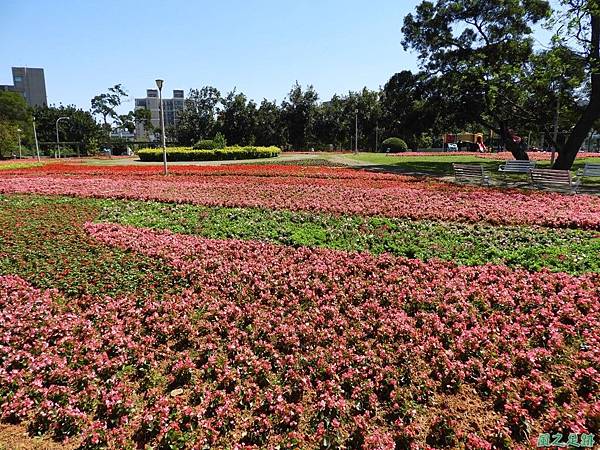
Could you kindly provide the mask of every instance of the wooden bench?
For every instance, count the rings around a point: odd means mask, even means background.
[[[533,161],[509,160],[503,165],[498,168],[499,172],[508,173],[524,173],[528,174],[531,170],[535,168],[536,163],[537,162]]]
[[[485,171],[483,165],[479,165],[459,164],[454,163],[453,166],[456,182],[476,182],[483,185],[491,185],[491,180],[489,176]]]
[[[538,169],[533,169],[530,171],[531,177],[531,183],[536,187],[544,189],[549,189],[565,191],[575,193],[579,186],[580,180],[573,180],[570,171],[566,170]]]

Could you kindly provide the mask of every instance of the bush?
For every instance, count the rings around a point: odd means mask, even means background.
[[[216,148],[224,148],[227,146],[227,142],[225,137],[222,133],[218,132],[217,132],[213,141],[214,141],[217,146]]]
[[[387,152],[387,151],[392,152],[405,152],[409,149],[405,141],[399,138],[392,137],[387,139],[383,142],[381,147],[382,151]]]
[[[196,150],[214,150],[220,148],[218,143],[217,142],[213,140],[204,139],[198,141],[194,144],[192,148]]]
[[[269,158],[278,156],[281,151],[278,147],[257,147],[249,146],[247,147],[228,147],[221,149],[200,150],[187,147],[175,147],[167,148],[167,159],[170,161],[208,161]],[[148,148],[139,150],[137,153],[141,161],[162,161],[163,155],[162,149],[152,149]]]

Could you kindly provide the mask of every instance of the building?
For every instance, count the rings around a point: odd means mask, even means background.
[[[184,108],[185,99],[183,90],[173,90],[173,98],[163,98],[165,128],[176,126],[180,115]],[[148,109],[151,114],[151,122],[153,127],[160,129],[159,93],[157,89],[148,89],[145,98],[135,98],[135,109]],[[137,124],[136,129],[136,139],[143,140],[148,137],[153,138],[153,136],[147,136],[143,124]]]
[[[5,91],[12,91],[21,93],[29,106],[47,106],[47,100],[44,71],[42,68],[12,67],[13,85],[0,85],[0,90]]]

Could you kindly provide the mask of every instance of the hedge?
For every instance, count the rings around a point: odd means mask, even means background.
[[[250,146],[246,147],[227,147],[222,149],[206,150],[195,150],[189,147],[175,147],[167,148],[167,159],[170,161],[208,161],[229,160],[246,159],[269,158],[278,156],[281,151],[278,147],[257,147]],[[159,148],[157,149],[146,148],[138,151],[137,154],[141,161],[149,162],[154,161],[161,162],[163,159],[163,150]]]

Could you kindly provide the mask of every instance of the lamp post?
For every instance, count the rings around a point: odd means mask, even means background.
[[[356,109],[355,112],[355,153],[358,153],[358,109]]]
[[[22,159],[22,149],[20,133],[23,131],[19,128],[17,128],[18,139],[19,155],[19,159]]]
[[[37,134],[36,130],[35,117],[33,117],[33,127],[34,137],[36,149],[37,159],[39,163],[40,161],[40,157],[38,141]]]
[[[59,122],[62,120],[70,120],[70,118],[68,117],[59,117],[56,122],[56,138],[57,146],[58,156],[59,160],[61,156],[60,153],[59,134]]]
[[[164,175],[168,174],[167,158],[166,147],[166,141],[164,121],[164,109],[162,99],[162,89],[164,80],[160,79],[156,79],[156,84],[159,90],[159,96],[160,116],[161,132],[163,152]]]

